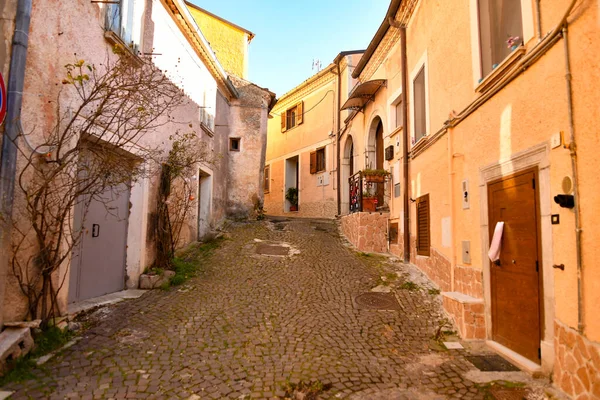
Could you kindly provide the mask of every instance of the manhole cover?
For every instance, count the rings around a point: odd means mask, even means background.
[[[289,249],[290,248],[278,245],[263,244],[259,244],[256,249],[257,254],[273,256],[285,256],[289,255]]]
[[[489,393],[493,396],[493,399],[498,400],[523,400],[527,398],[528,392],[526,389],[513,389],[499,388],[489,389]]]
[[[467,360],[471,362],[471,363],[481,371],[490,372],[521,371],[517,367],[501,357],[497,355],[483,355],[481,356],[466,356]]]
[[[355,299],[355,303],[358,309],[380,310],[401,310],[400,306],[394,294],[390,293],[371,292],[358,295]]]

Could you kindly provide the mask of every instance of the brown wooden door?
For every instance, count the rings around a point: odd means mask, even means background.
[[[539,351],[541,336],[541,309],[540,302],[541,294],[539,264],[539,205],[537,187],[537,170],[530,170],[488,185],[489,221],[490,243],[497,222],[504,221],[504,227],[499,264],[491,262],[491,286],[492,330],[493,340],[509,348],[531,360],[539,363],[540,359]]]
[[[384,163],[384,152],[383,129],[383,125],[381,121],[379,121],[376,132],[376,169],[383,169]],[[378,207],[384,206],[384,192],[385,188],[383,183],[376,183],[377,188],[376,189],[378,203]]]

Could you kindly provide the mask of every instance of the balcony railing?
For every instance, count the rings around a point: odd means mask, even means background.
[[[362,210],[362,197],[363,187],[362,172],[358,172],[358,173],[349,178],[349,203],[350,213],[361,212]]]
[[[385,175],[365,175],[364,171],[360,171],[349,178],[349,212],[353,213],[365,211],[373,212],[386,206],[384,203],[386,194],[385,185],[387,178]]]

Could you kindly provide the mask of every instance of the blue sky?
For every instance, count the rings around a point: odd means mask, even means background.
[[[249,79],[260,86],[266,87],[280,96],[294,87],[315,73],[312,69],[312,59],[320,59],[323,67],[331,63],[337,54],[342,51],[365,49],[383,20],[390,0],[306,0],[294,2],[269,0],[190,0],[195,4],[253,32],[256,36],[250,45]]]

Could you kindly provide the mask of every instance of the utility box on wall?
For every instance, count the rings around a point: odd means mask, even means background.
[[[317,176],[317,186],[325,186],[329,185],[329,173],[325,172],[318,175]]]
[[[389,146],[385,149],[385,160],[388,161],[393,159],[394,157],[394,149],[393,145]]]
[[[461,187],[462,189],[461,193],[462,199],[462,208],[465,209],[469,209],[470,207],[470,201],[469,184],[468,180],[463,180],[462,183]]]
[[[462,241],[462,263],[465,264],[471,264],[470,244],[470,241]]]

